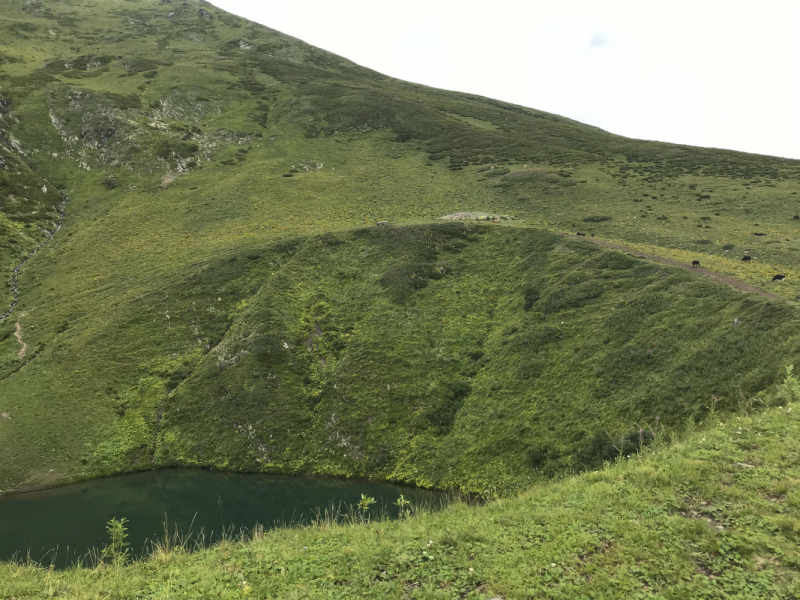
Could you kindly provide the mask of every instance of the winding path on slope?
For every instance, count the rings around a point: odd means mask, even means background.
[[[601,246],[622,251],[632,256],[665,264],[703,275],[729,286],[748,292],[757,294],[768,299],[774,300],[787,301],[785,299],[731,277],[700,267],[693,267],[688,264],[651,254],[641,252],[619,244],[600,239],[565,233],[559,233],[559,235],[570,238],[588,242]]]

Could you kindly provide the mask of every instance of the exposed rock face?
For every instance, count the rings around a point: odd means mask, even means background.
[[[465,220],[492,221],[511,220],[514,218],[509,215],[500,215],[484,212],[459,212],[439,217],[439,220],[447,220],[458,221]]]
[[[0,98],[0,114],[4,115],[9,113],[10,107],[10,100],[6,98],[2,98],[1,100]]]

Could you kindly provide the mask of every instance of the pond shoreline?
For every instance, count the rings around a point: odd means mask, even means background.
[[[125,518],[133,556],[144,556],[161,539],[185,540],[203,547],[228,537],[240,535],[256,529],[309,525],[319,519],[341,521],[369,518],[396,518],[409,510],[408,506],[438,509],[451,501],[447,494],[403,485],[353,479],[296,475],[274,475],[201,469],[159,469],[89,480],[27,494],[15,494],[0,498],[0,562],[28,558],[40,564],[52,563],[57,569],[67,567],[81,560],[99,560],[97,552],[108,544],[107,523]]]
[[[0,490],[0,498],[12,496],[16,496],[61,488],[81,483],[135,475],[143,473],[174,470],[187,471],[202,471],[243,475],[279,476],[315,479],[325,479],[343,481],[362,482],[372,484],[383,484],[407,487],[412,489],[445,494],[458,493],[453,490],[419,486],[409,482],[388,480],[379,478],[338,476],[306,472],[284,473],[268,473],[257,471],[241,471],[221,469],[214,467],[197,467],[171,466],[169,467],[154,467],[140,470],[119,472],[108,475],[102,475],[83,478],[59,480],[58,482],[27,486],[23,483],[14,488]],[[461,493],[459,495],[468,496],[468,494]]]

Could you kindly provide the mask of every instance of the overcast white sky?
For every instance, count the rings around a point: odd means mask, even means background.
[[[800,1],[638,0],[634,1],[524,0],[493,1],[411,0],[211,0],[215,5],[391,76],[436,87],[479,94],[566,116],[625,136],[775,155],[800,159]]]

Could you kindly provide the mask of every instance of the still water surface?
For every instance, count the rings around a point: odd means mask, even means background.
[[[334,506],[343,510],[358,502],[362,493],[374,497],[377,502],[369,511],[374,515],[384,511],[396,517],[397,507],[393,504],[401,494],[416,505],[441,505],[443,495],[419,489],[389,484],[338,479],[228,473],[199,470],[161,470],[89,481],[44,491],[0,497],[0,561],[29,555],[32,559],[60,567],[73,563],[93,548],[102,548],[109,540],[104,526],[111,518],[126,518],[131,548],[136,557],[146,549],[148,540],[163,539],[165,516],[171,532],[177,528],[182,534],[203,532],[208,540],[217,540],[223,528],[229,533],[252,529],[257,523],[269,528],[278,524],[310,522],[318,511]]]

